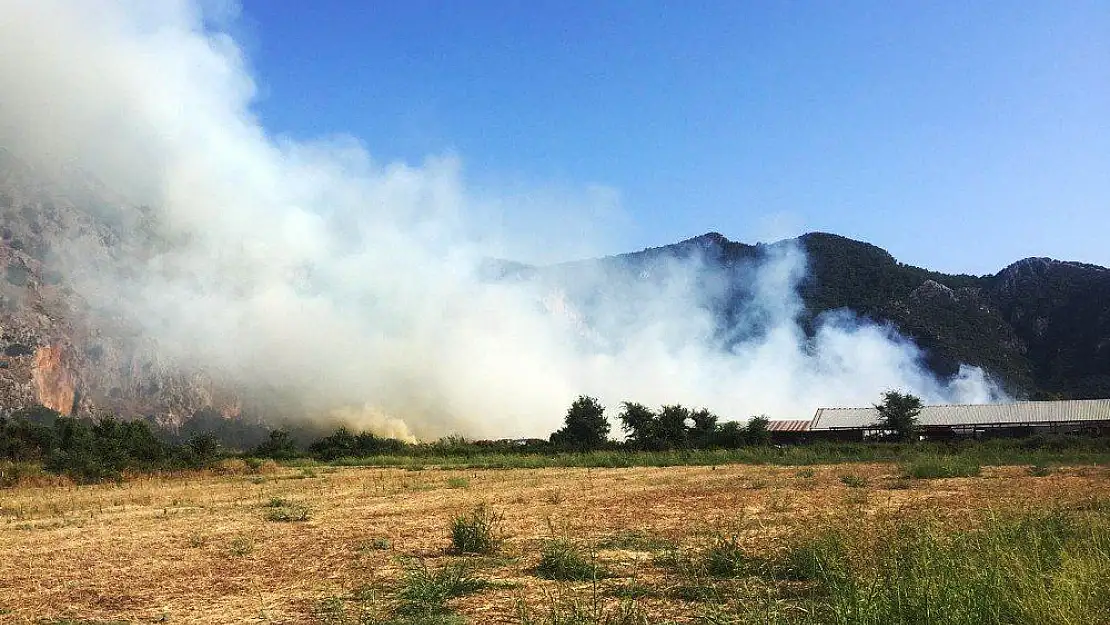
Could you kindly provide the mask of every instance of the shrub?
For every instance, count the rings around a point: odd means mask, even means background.
[[[228,548],[229,553],[235,556],[244,556],[250,554],[254,548],[254,543],[250,538],[244,537],[236,537],[230,541]]]
[[[503,540],[501,526],[504,516],[492,510],[484,505],[480,505],[469,514],[457,516],[453,519],[451,529],[452,549],[457,553],[491,554],[498,551]]]
[[[366,546],[371,549],[376,550],[389,550],[392,546],[391,541],[385,537],[375,537],[368,542]]]
[[[0,459],[0,488],[12,487],[24,483],[32,483],[44,481],[46,475],[39,464],[27,462],[11,462]]]
[[[765,415],[751,417],[748,422],[745,428],[745,438],[747,443],[751,445],[768,445],[771,441],[771,434],[769,428],[770,421]]]
[[[297,457],[299,454],[296,444],[289,432],[282,429],[277,429],[270,432],[267,440],[257,446],[252,453],[256,456],[266,458],[271,458],[277,460],[287,460]]]
[[[609,576],[607,572],[591,557],[584,554],[582,550],[573,543],[563,540],[556,540],[548,543],[543,549],[539,563],[535,569],[538,576],[547,579],[565,581],[585,581],[599,579]]]
[[[379,437],[370,432],[363,432],[354,434],[345,428],[341,427],[330,436],[316,440],[308,446],[308,450],[311,455],[322,460],[332,461],[344,457],[362,457],[388,453],[399,453],[405,450],[406,446],[404,442],[395,439]]]

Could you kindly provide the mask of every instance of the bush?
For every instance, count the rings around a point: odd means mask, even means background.
[[[454,552],[461,554],[471,553],[476,554],[492,554],[498,551],[503,540],[501,529],[503,515],[495,512],[484,505],[480,505],[469,514],[457,516],[453,519],[451,528],[452,548]]]
[[[1028,470],[1029,475],[1036,477],[1045,477],[1051,474],[1052,470],[1048,466],[1038,464],[1038,465],[1031,466]]]
[[[543,549],[539,563],[535,569],[538,576],[547,579],[563,581],[584,581],[600,579],[608,576],[607,572],[592,558],[583,553],[581,549],[569,541],[559,540],[549,542]]]
[[[756,416],[751,418],[745,428],[745,434],[746,442],[751,445],[768,445],[771,441],[771,436],[769,428],[770,421],[767,416]]]
[[[395,439],[379,437],[370,432],[362,432],[355,435],[345,428],[340,427],[335,433],[327,437],[319,439],[309,445],[308,451],[314,457],[326,461],[330,461],[345,457],[355,458],[390,453],[399,453],[405,450],[405,443]]]
[[[27,462],[13,462],[0,460],[0,487],[12,487],[24,483],[41,481],[45,477],[43,469],[40,464]]]
[[[269,458],[277,460],[288,460],[299,456],[300,453],[291,435],[287,430],[281,429],[277,429],[270,432],[267,440],[257,446],[252,452],[256,457]]]

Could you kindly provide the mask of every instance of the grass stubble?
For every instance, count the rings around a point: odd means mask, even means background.
[[[1050,472],[1022,467],[937,466],[928,459],[916,465],[887,463],[793,467],[735,465],[622,468],[552,468],[475,471],[348,468],[324,471],[272,468],[261,482],[250,475],[214,474],[133,478],[119,484],[86,486],[46,485],[0,490],[0,622],[351,623],[822,623],[1110,623],[1110,470],[1097,466],[1054,466]]]

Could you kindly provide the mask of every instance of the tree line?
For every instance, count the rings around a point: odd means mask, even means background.
[[[656,410],[639,403],[624,401],[617,416],[625,436],[623,447],[633,450],[656,451],[675,449],[725,449],[771,443],[769,420],[764,416],[751,417],[745,426],[734,421],[720,422],[718,416],[704,408],[692,409],[679,405],[664,405]],[[567,410],[563,427],[551,435],[550,442],[558,447],[584,450],[601,448],[614,444],[609,438],[611,426],[605,415],[605,407],[595,398],[581,394]],[[882,394],[882,401],[874,405],[879,417],[873,427],[880,432],[875,440],[910,442],[917,440],[919,431],[918,420],[923,404],[921,399],[909,393],[889,389]]]
[[[563,426],[546,440],[471,441],[459,436],[448,436],[431,443],[411,443],[340,427],[329,434],[310,437],[281,428],[269,430],[255,445],[226,447],[219,434],[229,431],[240,437],[239,429],[228,430],[229,419],[212,419],[213,429],[199,432],[194,425],[173,434],[144,420],[122,421],[108,415],[95,420],[64,416],[41,406],[0,418],[0,461],[37,464],[49,472],[68,475],[79,482],[120,479],[125,472],[143,472],[206,467],[223,458],[236,455],[283,460],[305,457],[327,462],[339,459],[390,455],[432,457],[489,454],[552,454],[564,451],[585,451],[601,449],[636,451],[658,451],[692,449],[732,449],[771,443],[767,417],[753,417],[745,424],[722,420],[705,408],[692,409],[676,404],[653,408],[631,401],[621,403],[617,416],[625,440],[618,442],[610,438],[611,426],[602,404],[595,398],[583,395],[574,400],[566,412]],[[916,439],[916,417],[922,405],[918,397],[889,390],[878,407],[886,440],[911,441]]]
[[[204,467],[221,457],[220,442],[212,435],[198,435],[181,444],[175,444],[158,437],[148,424],[143,420],[122,421],[108,415],[95,420],[64,416],[40,406],[8,416],[0,416],[0,460],[17,463],[37,463],[48,472],[67,475],[79,482],[91,482],[109,479],[121,479],[124,472],[144,472]]]
[[[654,409],[640,403],[624,401],[617,416],[625,436],[623,447],[632,450],[657,451],[675,449],[733,448],[749,445],[763,445],[771,442],[768,419],[762,416],[752,417],[745,426],[733,421],[721,423],[718,416],[704,408],[692,409],[676,404]],[[609,438],[611,425],[605,415],[605,407],[595,398],[584,395],[577,397],[567,411],[563,428],[550,435],[550,442],[560,448],[581,450],[598,449],[614,444]]]

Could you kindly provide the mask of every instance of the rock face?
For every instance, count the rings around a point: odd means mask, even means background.
[[[131,244],[121,235],[127,229],[141,232],[141,225],[113,221],[113,212],[100,209],[107,201],[120,201],[93,184],[77,186],[71,174],[61,180],[31,167],[0,148],[0,412],[10,412],[41,404],[61,413],[88,416],[111,413],[126,417],[153,415],[167,424],[175,424],[204,408],[237,415],[241,401],[233,391],[222,389],[201,372],[188,370],[167,361],[157,346],[145,341],[128,320],[96,308],[73,288],[74,275],[67,275],[61,268],[76,268],[91,275],[106,270],[105,256],[118,246]]]
[[[37,348],[32,367],[32,378],[35,398],[39,404],[65,415],[75,413],[77,383],[74,363],[70,362],[61,346],[50,345]]]

